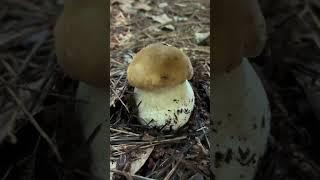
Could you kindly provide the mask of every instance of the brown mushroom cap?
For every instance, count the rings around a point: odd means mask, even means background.
[[[213,68],[215,75],[222,73],[227,72],[240,65],[242,61],[243,57],[253,57],[259,55],[265,45],[266,35],[265,22],[257,0],[245,0],[241,1],[225,0],[214,0],[215,11],[213,12],[214,32]]]
[[[255,57],[259,55],[262,51],[265,45],[267,37],[266,27],[266,23],[263,15],[261,9],[257,0],[251,0],[251,2],[248,6],[247,17],[245,24],[247,28],[246,35],[245,37],[247,38],[245,44],[244,56],[247,57]]]
[[[107,68],[109,67],[107,59],[107,38],[105,35],[106,31],[106,27],[104,23],[105,12],[104,1],[100,0],[94,2],[88,1],[78,1],[68,0],[65,4],[64,9],[58,20],[54,30],[55,40],[55,46],[58,62],[62,67],[64,71],[74,79],[79,80],[96,87],[102,87],[106,86],[108,80],[107,75]]]
[[[177,48],[172,46],[168,46],[160,43],[155,43],[157,44],[152,44],[144,48],[137,53],[129,66],[127,70],[127,77],[129,84],[137,88],[147,90],[151,90],[159,88],[167,87],[171,87],[181,83],[192,78],[193,74],[193,68],[189,59],[182,51]]]

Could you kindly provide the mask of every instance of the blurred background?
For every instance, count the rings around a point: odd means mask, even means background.
[[[255,67],[264,83],[272,108],[272,124],[271,135],[269,143],[269,149],[259,173],[257,179],[282,179],[299,180],[310,179],[314,180],[320,178],[319,163],[320,158],[318,154],[320,146],[317,142],[319,138],[320,108],[319,84],[320,60],[319,40],[320,36],[320,6],[319,2],[315,0],[302,1],[302,0],[287,1],[261,0],[260,4],[267,22],[268,36],[268,41],[263,53],[258,57],[252,60]]]

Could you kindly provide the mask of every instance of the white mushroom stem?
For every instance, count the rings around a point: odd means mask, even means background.
[[[213,133],[211,150],[212,166],[212,171],[215,175],[217,180],[253,180],[259,160],[263,155],[265,151],[270,128],[270,112],[268,100],[263,86],[254,70],[246,58],[241,64],[230,72],[219,75],[214,80],[214,92],[213,96],[214,112]]]
[[[168,130],[172,129],[175,130],[181,127],[187,123],[194,107],[195,98],[193,90],[189,82],[187,80],[180,84],[173,87],[168,87],[150,91],[135,88],[134,93],[135,101],[138,106],[139,114],[139,119],[142,124],[151,126],[152,127],[157,127],[162,128]]]
[[[107,118],[107,113],[106,109],[108,106],[107,97],[107,93],[105,88],[96,88],[85,83],[79,81],[79,86],[76,94],[76,98],[81,101],[76,103],[76,112],[81,124],[84,137],[87,139],[93,134],[96,128],[100,125],[104,126]],[[106,151],[109,149],[109,144],[107,144],[105,128],[101,127],[100,129],[90,144],[89,150],[90,152],[91,166],[91,170],[93,175],[104,179],[107,173],[106,163],[108,163],[106,155]]]

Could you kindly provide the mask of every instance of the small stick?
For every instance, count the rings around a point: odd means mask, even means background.
[[[141,135],[137,134],[124,130],[122,130],[111,128],[109,129],[112,131],[122,133],[131,135],[135,136],[139,136]]]
[[[123,105],[127,111],[129,114],[130,112],[128,108],[122,100],[118,94],[114,89],[110,89],[113,91],[114,95],[118,96],[117,97]]]
[[[170,170],[170,171],[164,179],[165,180],[169,180],[170,178],[176,170],[181,162],[183,157],[181,157],[178,161],[173,168],[173,169]]]
[[[156,180],[154,179],[145,177],[137,175],[133,175],[126,172],[121,171],[113,169],[110,170],[113,172],[124,176],[128,179],[126,180],[134,180],[132,179],[141,180]],[[128,177],[129,175],[129,179]]]
[[[7,86],[6,85],[6,89],[8,92],[12,97],[16,103],[19,107],[24,113],[28,118],[30,122],[36,129],[39,133],[47,142],[55,154],[59,162],[62,162],[62,158],[59,152],[57,147],[56,146],[49,137],[39,125],[30,112],[28,111],[23,103],[11,89]],[[5,81],[1,78],[0,76],[0,80],[3,81]]]

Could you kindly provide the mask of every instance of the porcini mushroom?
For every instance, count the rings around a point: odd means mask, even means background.
[[[246,34],[242,37],[246,37],[244,45],[245,46],[244,51],[244,57],[254,57],[259,55],[263,49],[267,38],[266,33],[266,23],[264,18],[257,0],[249,0],[247,4],[248,4],[247,11],[247,15],[245,20],[244,25],[246,28]]]
[[[88,139],[89,137],[99,125],[104,124],[107,117],[107,113],[106,108],[108,107],[106,85],[108,81],[107,76],[107,68],[110,64],[107,64],[107,36],[106,31],[107,5],[104,0],[88,1],[90,0],[66,0],[64,4],[64,8],[62,13],[58,20],[54,30],[55,40],[55,45],[57,60],[67,74],[73,78],[80,81],[77,91],[76,98],[82,100],[86,101],[86,103],[80,102],[76,102],[76,112],[83,128],[84,139]],[[92,161],[91,168],[92,174],[106,180],[107,171],[106,166],[107,162],[107,155],[108,146],[106,139],[104,126],[100,126],[102,127],[93,140],[90,145],[90,154]]]
[[[259,78],[247,59],[243,57],[258,55],[265,44],[265,36],[263,26],[256,26],[259,22],[254,22],[248,23],[250,20],[259,21],[263,19],[256,0],[233,1],[229,0],[216,0],[214,5],[215,9],[214,14],[214,34],[216,39],[214,44],[213,61],[214,80],[213,89],[213,105],[212,109],[213,117],[211,138],[213,143],[211,147],[211,168],[216,180],[253,180],[259,163],[261,158],[265,152],[270,129],[270,111],[267,96]],[[258,32],[253,35],[261,37],[252,38],[252,34],[247,32]]]
[[[195,99],[193,90],[189,82],[193,75],[193,68],[189,59],[181,50],[175,47],[166,45],[159,43],[155,43],[144,48],[137,53],[128,67],[127,72],[127,77],[129,84],[135,87],[134,92],[135,101],[138,107],[139,119],[142,124],[167,130],[176,130],[187,123],[194,107]]]
[[[231,0],[216,0],[214,3],[215,9],[213,13],[214,29],[214,40],[213,53],[215,62],[214,63],[214,75],[220,74],[237,66],[241,63],[243,57],[254,57],[260,54],[265,44],[266,38],[266,32],[265,21],[259,6],[257,0],[249,0],[237,1],[235,2]]]

